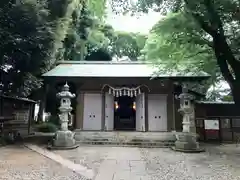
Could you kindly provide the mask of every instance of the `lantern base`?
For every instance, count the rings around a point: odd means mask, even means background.
[[[62,130],[55,132],[55,138],[53,140],[52,144],[47,147],[50,149],[73,149],[78,147],[80,145],[76,145],[76,142],[74,138],[74,134],[73,132],[68,130],[66,131],[60,131]]]
[[[196,135],[195,135],[191,133],[180,133],[182,134],[178,134],[176,135],[177,141],[176,140],[175,145],[172,149],[176,151],[184,152],[189,153],[196,153],[203,152],[204,150],[204,149],[199,147],[199,144],[196,139]]]
[[[173,147],[171,149],[175,151],[186,153],[198,153],[205,152],[205,149],[204,148],[192,149],[188,150],[190,149],[185,149]]]

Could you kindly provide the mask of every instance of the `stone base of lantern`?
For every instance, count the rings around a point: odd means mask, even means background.
[[[176,134],[176,139],[177,139],[175,143],[175,146],[171,148],[173,149],[173,150],[182,152],[191,153],[197,153],[205,151],[204,149],[199,147],[199,143],[197,142],[196,137],[197,137],[196,134],[190,133],[179,133],[181,134]]]
[[[74,149],[80,146],[78,145],[77,145],[75,140],[74,137],[74,133],[72,131],[66,130],[68,131],[62,131],[60,130],[55,133],[55,138],[53,140],[52,145],[51,143],[48,147],[48,149],[60,150],[67,149]]]

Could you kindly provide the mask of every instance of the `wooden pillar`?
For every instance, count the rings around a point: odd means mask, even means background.
[[[148,92],[146,92],[145,95],[145,131],[147,132],[149,129],[148,113]]]
[[[75,120],[76,118],[75,124],[75,128],[78,129],[82,129],[83,127],[83,121],[84,105],[84,93],[79,91],[77,91],[77,102],[76,107]]]
[[[142,110],[141,118],[143,118],[142,126],[141,131],[145,132],[146,130],[146,125],[145,127],[146,123],[146,121],[145,117],[146,119],[145,108],[146,110],[145,105],[145,99],[146,101],[145,97],[146,93],[143,93],[141,99],[141,104],[143,109]]]
[[[175,122],[173,114],[174,104],[173,106],[174,102],[173,100],[174,96],[173,94],[174,90],[173,83],[171,82],[169,83],[168,84],[169,90],[167,96],[167,130],[170,131],[175,130]]]
[[[175,108],[176,108],[175,105],[175,97],[173,92],[172,101],[172,117],[173,119],[172,130],[176,131],[176,121]]]
[[[105,115],[106,112],[105,111],[106,100],[105,97],[105,92],[102,92],[102,118],[101,116],[102,120],[101,129],[103,131],[107,130],[104,128],[106,128]]]
[[[3,115],[4,101],[4,96],[3,98],[2,94],[0,94],[0,116],[4,116]]]

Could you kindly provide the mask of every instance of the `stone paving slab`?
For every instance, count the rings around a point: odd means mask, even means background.
[[[121,161],[117,161],[116,168],[118,171],[130,171],[130,164],[128,160],[119,160]]]
[[[105,161],[101,164],[101,165],[97,174],[95,180],[112,180],[114,176],[114,174],[116,171],[116,161],[114,160],[107,160]]]
[[[114,175],[113,180],[129,180],[131,176],[131,175],[130,171],[118,171],[114,173]]]
[[[94,171],[97,175],[95,180],[219,180],[240,180],[240,173],[239,169],[240,160],[236,152],[233,156],[231,153],[220,153],[220,150],[213,147],[209,147],[206,152],[198,154],[186,154],[178,152],[175,152],[167,148],[144,148],[116,147],[94,146],[89,147],[87,146],[81,146],[76,150],[72,151],[55,151],[60,155],[67,158],[71,153],[71,157],[76,162],[88,165],[89,168],[94,169]],[[240,147],[239,149],[239,156],[240,158]]]
[[[129,161],[130,166],[130,170],[132,174],[143,175],[147,174],[146,173],[146,165],[145,161],[141,161],[143,160],[139,161]]]

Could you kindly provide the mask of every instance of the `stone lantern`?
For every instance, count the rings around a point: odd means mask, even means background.
[[[177,133],[176,136],[176,140],[174,150],[185,152],[201,152],[204,150],[199,147],[199,143],[197,141],[197,135],[195,132],[191,131],[191,128],[195,129],[195,118],[193,117],[194,111],[194,106],[193,102],[195,98],[192,94],[188,93],[188,91],[186,85],[184,84],[182,88],[182,93],[176,98],[180,99],[180,107],[178,111],[182,114],[183,122],[182,120],[183,129],[181,133]]]
[[[69,115],[72,110],[71,103],[71,99],[74,98],[75,98],[75,94],[73,94],[70,92],[69,91],[69,87],[66,82],[66,84],[63,87],[61,92],[58,93],[56,97],[60,99],[60,105],[59,110],[60,112],[59,117],[61,126],[61,130],[65,131],[68,130],[68,124],[70,120],[69,117]]]
[[[61,124],[60,130],[59,130],[55,133],[55,137],[52,144],[50,148],[59,149],[70,149],[78,147],[76,144],[74,137],[74,133],[72,131],[68,130],[68,124],[70,120],[69,115],[72,110],[71,103],[71,99],[74,98],[75,98],[75,94],[74,94],[69,91],[69,87],[67,83],[63,86],[63,87],[61,92],[57,93],[56,97],[60,99],[60,105],[59,109],[60,113],[59,116],[60,126]]]
[[[193,100],[196,98],[193,95],[189,94],[187,89],[185,85],[184,86],[182,92],[179,96],[178,98],[180,99],[180,109],[178,111],[182,114],[183,118],[183,123],[182,121],[183,127],[183,132],[187,132],[188,133],[190,132],[190,128],[194,123],[194,118],[191,117],[194,112],[194,107]]]

